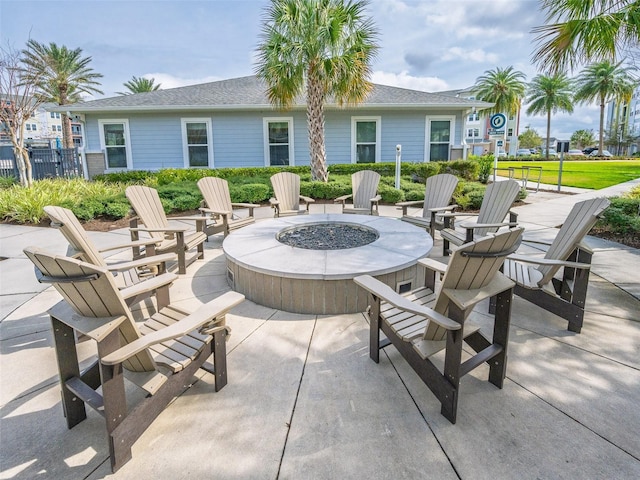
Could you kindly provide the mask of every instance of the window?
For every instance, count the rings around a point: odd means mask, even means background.
[[[55,118],[55,114],[54,112],[50,112],[50,116],[51,118]]]
[[[475,138],[479,137],[479,129],[477,128],[469,128],[471,129],[467,129],[467,137],[471,138]]]
[[[197,167],[208,167],[213,168],[213,156],[212,133],[211,118],[182,118],[183,149],[184,168]]]
[[[283,166],[294,165],[293,132],[293,118],[288,117],[284,118],[265,118],[263,122],[265,145],[265,166]]]
[[[352,163],[374,163],[380,161],[380,138],[381,130],[380,125],[381,117],[352,117]]]
[[[106,169],[121,169],[132,168],[130,153],[130,140],[128,120],[99,120],[99,128],[101,147],[105,153]]]
[[[427,117],[426,126],[426,134],[425,136],[427,140],[426,145],[425,158],[429,161],[450,160],[450,148],[453,142],[453,135],[455,124],[455,116],[435,116],[433,117]]]
[[[509,137],[513,136],[513,128],[508,128],[507,132],[507,136]]]
[[[37,126],[36,124],[32,124],[32,131],[36,131],[37,130]]]
[[[479,121],[479,113],[476,112],[469,115],[468,116],[468,122],[475,122]]]
[[[57,131],[60,132],[62,131],[62,128],[59,124],[57,127]]]
[[[26,130],[30,131],[31,129],[31,124],[27,124],[29,123],[25,124],[26,128]]]
[[[60,113],[58,112],[55,113],[55,118],[60,119]]]

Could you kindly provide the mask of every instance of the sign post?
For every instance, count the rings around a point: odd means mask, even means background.
[[[557,191],[560,192],[561,190],[562,175],[564,155],[565,152],[568,152],[569,148],[569,141],[557,141],[557,150],[560,154],[559,170],[558,177],[558,186]]]
[[[400,189],[400,185],[401,163],[401,145],[399,144],[397,145],[396,146],[396,158],[395,179],[395,188],[399,190]]]
[[[503,146],[506,121],[506,116],[501,113],[495,113],[490,118],[490,127],[489,132],[490,136],[499,136],[503,138],[502,140],[497,140],[496,145],[494,149],[494,157],[493,180],[495,183],[496,179],[496,174],[498,167],[498,143]]]

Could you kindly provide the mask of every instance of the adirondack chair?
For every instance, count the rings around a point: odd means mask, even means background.
[[[342,213],[347,214],[355,214],[378,215],[378,203],[382,198],[377,192],[380,176],[378,173],[370,170],[362,170],[352,174],[351,178],[352,182],[352,193],[347,195],[340,196],[333,201],[337,203],[342,203]],[[352,198],[352,205],[347,207],[346,200]]]
[[[485,362],[489,364],[489,381],[501,389],[506,371],[508,339],[512,295],[514,283],[499,271],[506,256],[516,250],[522,237],[522,227],[490,235],[456,248],[447,266],[429,258],[419,260],[419,264],[425,268],[425,286],[401,295],[380,281],[368,275],[355,277],[354,281],[369,292],[370,346],[370,358],[378,363],[380,349],[392,343],[441,403],[441,413],[452,423],[456,422],[457,408],[461,377]],[[492,339],[488,339],[480,332],[479,327],[466,320],[477,303],[495,295],[497,299]],[[431,357],[444,349],[444,367],[442,371],[431,361]],[[477,353],[463,363],[461,358],[464,341]],[[436,290],[436,274],[443,275],[440,288]],[[387,339],[380,341],[380,330],[386,335]]]
[[[423,201],[409,201],[396,203],[397,206],[402,208],[402,215],[401,220],[429,230],[431,237],[434,238],[436,229],[441,230],[444,224],[444,219],[440,214],[447,212],[453,212],[458,205],[450,204],[454,191],[458,183],[458,178],[450,174],[439,174],[428,177],[426,181],[425,197]],[[422,205],[422,216],[408,215],[408,208],[417,206]]]
[[[443,214],[444,226],[440,233],[443,240],[443,256],[448,256],[451,243],[458,246],[488,234],[497,232],[500,227],[513,227],[517,225],[517,214],[509,210],[516,199],[521,188],[516,180],[507,180],[488,184],[478,215],[453,212]],[[464,230],[456,230],[455,218],[475,216],[476,222],[464,222],[459,225]],[[509,214],[509,222],[504,222],[506,215]]]
[[[45,206],[44,211],[52,221],[51,226],[59,230],[69,243],[68,255],[94,265],[106,268],[114,274],[115,282],[127,304],[131,305],[147,297],[152,294],[156,294],[157,308],[160,309],[169,304],[170,299],[169,290],[170,285],[177,279],[177,275],[166,271],[167,262],[175,261],[177,257],[173,254],[153,255],[130,261],[124,261],[108,264],[102,255],[103,252],[138,246],[145,246],[148,253],[152,253],[155,248],[156,240],[143,240],[138,242],[112,246],[105,249],[99,250],[91,240],[73,212],[65,208],[57,206]]]
[[[64,299],[48,311],[52,324],[62,395],[62,404],[68,427],[72,428],[86,418],[85,403],[105,418],[112,470],[116,471],[131,458],[131,446],[169,403],[188,388],[193,381],[193,376],[200,367],[215,374],[215,391],[220,390],[227,382],[225,341],[229,330],[223,323],[224,315],[245,298],[237,292],[229,292],[207,303],[191,314],[175,306],[169,305],[155,314],[141,326],[137,325],[114,282],[114,277],[107,269],[68,257],[52,255],[39,248],[29,247],[23,251],[36,267],[36,275],[41,283],[51,283]],[[98,359],[84,371],[80,372],[75,341],[76,335],[82,334],[97,342]],[[124,376],[146,392],[146,397],[135,403],[125,388]],[[212,355],[214,360],[213,368],[204,362]]]
[[[275,198],[271,198],[269,201],[274,211],[274,216],[277,217],[304,214],[308,214],[310,204],[315,202],[315,199],[300,195],[300,179],[299,175],[288,172],[281,172],[274,175],[270,178],[274,193]],[[305,202],[306,208],[301,208],[300,201]]]
[[[205,225],[204,230],[207,236],[212,235],[219,232],[223,232],[225,237],[232,231],[255,222],[253,211],[260,205],[247,203],[232,203],[229,191],[228,182],[223,179],[215,177],[204,177],[197,182],[197,185],[204,198],[203,203],[200,209],[203,215],[211,215],[215,221],[213,224]],[[242,217],[237,216],[234,212],[234,208],[241,208],[248,209],[248,216]]]
[[[611,203],[605,198],[596,198],[576,203],[551,244],[545,244],[548,248],[543,258],[527,255],[510,255],[504,263],[504,271],[507,276],[516,282],[515,294],[555,314],[568,321],[568,330],[580,333],[583,323],[590,266],[593,253],[582,241],[584,237],[595,224],[599,216]],[[562,268],[562,278],[555,277]],[[541,243],[524,239],[525,243]]]
[[[139,232],[147,232],[151,238],[159,241],[155,248],[156,253],[163,253],[172,252],[178,254],[178,274],[185,274],[187,265],[198,259],[204,258],[204,248],[203,243],[208,239],[204,231],[207,218],[200,215],[184,217],[172,217],[172,220],[182,220],[195,221],[196,231],[189,232],[185,229],[171,227],[165,214],[160,199],[156,190],[145,186],[135,185],[126,188],[125,193],[137,216],[131,220],[130,225],[131,238],[134,242],[139,240]],[[140,257],[139,249],[134,247],[134,257]],[[191,252],[195,247],[197,252]],[[141,221],[144,227],[139,226]]]

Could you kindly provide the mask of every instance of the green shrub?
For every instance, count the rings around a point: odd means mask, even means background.
[[[478,177],[478,171],[479,167],[478,162],[471,160],[454,160],[456,161],[443,162],[441,166],[440,173],[449,173],[457,176],[465,180],[472,181],[476,180]]]
[[[229,189],[232,202],[243,203],[259,203],[266,202],[270,197],[270,187],[264,184],[254,183],[249,183],[251,184],[236,185],[229,184]]]
[[[394,204],[405,200],[405,196],[403,190],[398,190],[394,188],[381,183],[379,186],[378,191],[382,198],[382,203],[387,203]]]
[[[610,198],[611,204],[603,213],[601,218],[598,222],[596,226],[616,234],[622,235],[635,233],[640,235],[640,198],[614,197]]]
[[[0,189],[5,189],[17,184],[18,180],[14,177],[12,176],[8,176],[10,177],[0,177]]]
[[[119,202],[115,201],[106,204],[104,210],[104,214],[106,218],[113,219],[117,219],[126,218],[129,214],[131,210],[131,205],[127,202]]]

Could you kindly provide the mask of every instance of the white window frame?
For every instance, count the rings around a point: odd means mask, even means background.
[[[186,117],[181,119],[182,144],[183,150],[183,162],[184,168],[214,168],[213,143],[212,123],[210,118],[204,118]],[[187,123],[205,123],[207,132],[207,142],[208,162],[208,166],[193,166],[189,165],[189,155],[187,139]]]
[[[376,122],[376,138],[375,159],[375,163],[379,163],[381,160],[381,116],[355,116],[351,118],[351,163],[353,164],[357,163],[356,161],[357,143],[356,145],[357,125],[358,122]]]
[[[104,155],[105,167],[105,172],[113,172],[125,170],[129,170],[133,169],[131,148],[129,122],[128,119],[98,119],[99,133],[101,149]],[[104,125],[109,125],[111,124],[123,124],[124,127],[125,143],[126,168],[120,167],[109,167],[104,134]]]
[[[456,119],[455,115],[438,115],[434,116],[427,116],[425,124],[425,139],[424,162],[430,162],[430,151],[431,143],[430,139],[431,127],[431,121],[450,121],[450,133],[449,146],[447,158],[447,161],[451,160],[451,148],[454,144],[455,136],[455,121]]]
[[[289,148],[289,166],[295,166],[294,145],[294,124],[293,117],[263,117],[263,135],[264,157],[264,164],[267,168],[271,166],[280,167],[280,165],[271,165],[270,160],[269,128],[269,123],[283,122],[287,122],[288,126]]]

